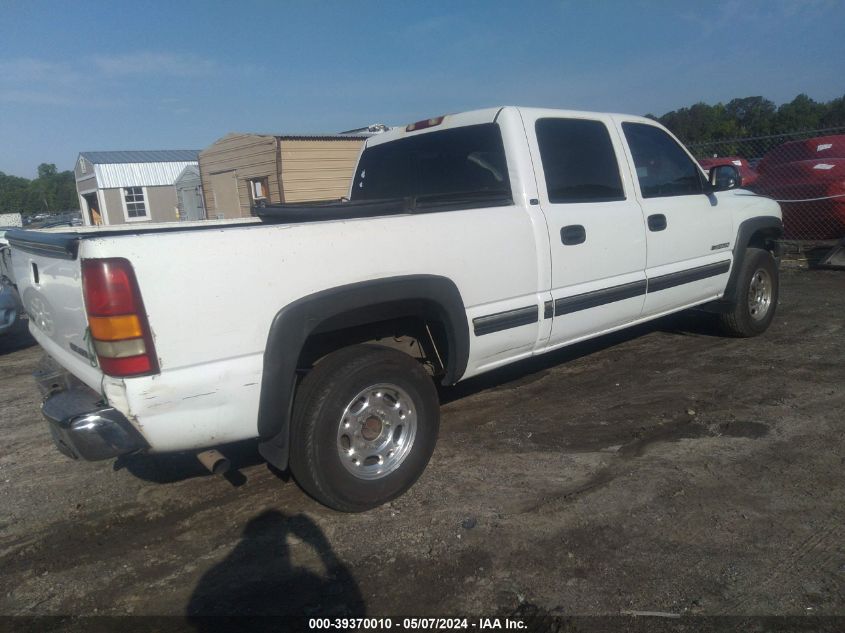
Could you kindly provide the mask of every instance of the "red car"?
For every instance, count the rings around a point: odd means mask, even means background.
[[[742,187],[747,187],[753,184],[758,178],[758,173],[751,167],[746,159],[734,156],[726,157],[703,158],[698,160],[699,163],[705,171],[709,171],[712,167],[724,165],[732,165],[738,168],[742,181]]]
[[[785,237],[795,239],[837,239],[845,236],[845,135],[814,138],[786,143],[773,149],[765,155],[758,165],[759,176],[754,187],[755,192],[771,197],[780,202],[783,213]]]
[[[757,166],[757,170],[760,175],[781,164],[803,161],[833,158],[845,158],[845,135],[831,135],[784,143],[767,152]]]

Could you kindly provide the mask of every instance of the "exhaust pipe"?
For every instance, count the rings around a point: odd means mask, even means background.
[[[202,465],[211,473],[217,475],[222,475],[229,471],[231,465],[229,460],[218,451],[214,449],[210,449],[199,453],[196,456]]]

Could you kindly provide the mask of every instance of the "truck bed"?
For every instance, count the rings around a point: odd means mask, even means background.
[[[31,253],[72,260],[76,258],[80,240],[144,235],[162,233],[187,232],[256,227],[266,224],[296,224],[312,222],[345,220],[398,215],[442,212],[513,204],[512,195],[497,191],[479,191],[378,200],[328,201],[270,205],[253,209],[257,217],[222,220],[209,220],[190,222],[148,224],[144,226],[81,227],[68,230],[37,230],[13,229],[7,232],[7,238],[12,247]]]

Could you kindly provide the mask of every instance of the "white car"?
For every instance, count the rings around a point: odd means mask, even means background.
[[[654,121],[630,115],[504,107],[433,118],[370,137],[364,144],[346,202],[257,208],[258,217],[236,220],[10,233],[15,273],[34,336],[61,370],[43,374],[42,387],[52,393],[42,406],[60,449],[73,456],[96,460],[128,452],[197,451],[248,438],[260,438],[260,454],[280,469],[290,468],[299,485],[320,501],[342,511],[362,511],[394,498],[413,485],[434,450],[440,417],[435,382],[449,385],[500,366],[694,306],[719,312],[727,334],[757,336],[771,324],[778,296],[777,241],[783,227],[777,203],[739,188],[736,167],[718,166],[707,176],[676,138]]]

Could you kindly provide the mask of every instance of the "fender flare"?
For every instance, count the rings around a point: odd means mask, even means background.
[[[360,282],[321,291],[296,300],[278,311],[269,330],[264,356],[258,416],[259,451],[266,460],[281,470],[287,469],[289,453],[289,434],[298,358],[307,339],[336,317],[355,311],[376,315],[381,314],[386,318],[417,315],[421,305],[436,312],[434,316],[444,324],[449,348],[443,384],[455,384],[466,370],[469,354],[469,327],[461,294],[454,282],[445,277],[429,275],[408,275]],[[406,301],[409,309],[404,315],[396,312],[396,305]]]
[[[736,300],[736,289],[741,262],[743,261],[752,236],[759,231],[764,231],[775,239],[780,237],[783,233],[783,224],[781,219],[774,216],[758,216],[743,221],[739,226],[733,252],[733,263],[728,281],[722,301],[733,304]],[[779,256],[777,249],[774,256]]]

